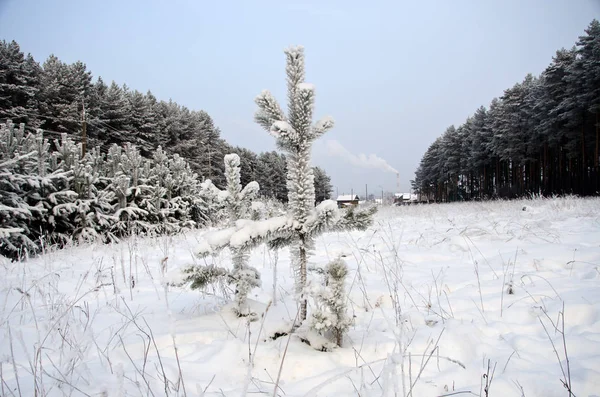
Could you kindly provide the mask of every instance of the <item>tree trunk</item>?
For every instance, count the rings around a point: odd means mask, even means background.
[[[562,155],[562,147],[559,147],[558,149],[559,165],[559,184],[558,189],[562,194],[564,189],[563,178],[563,174]]]
[[[301,290],[300,301],[300,312],[299,321],[302,322],[307,319],[307,299],[305,293],[307,278],[307,255],[306,238],[304,235],[300,235],[299,253],[300,277],[300,286]]]
[[[586,164],[585,157],[585,135],[584,131],[585,123],[582,123],[581,136],[582,158],[580,184],[581,182],[579,194],[585,194],[586,188],[585,189],[586,181],[586,167],[585,162]]]
[[[572,191],[572,182],[573,178],[572,163],[572,158],[569,158],[569,172],[571,175],[570,182],[570,186],[569,186],[571,191]],[[571,193],[573,192],[569,192]]]
[[[470,172],[469,175],[470,182],[470,186],[469,199],[471,200],[473,199],[474,183],[474,177],[473,172]]]
[[[594,187],[594,193],[598,195],[600,178],[599,161],[599,142],[600,124],[599,117],[600,109],[596,113],[596,126],[595,124],[596,129],[595,152],[594,165],[595,169],[594,182],[595,186]]]
[[[484,163],[483,168],[483,190],[484,194],[487,193],[487,186],[486,171],[486,167]],[[483,198],[481,193],[482,189],[480,187],[480,198]]]
[[[547,162],[548,156],[548,143],[546,142],[545,141],[544,146],[543,169],[543,190],[546,195],[548,188],[548,166]]]
[[[594,167],[596,167],[596,172],[598,172],[598,140],[600,132],[599,127],[600,129],[600,122],[598,119],[598,113],[600,113],[600,111],[599,110],[596,114],[596,150],[594,160]]]
[[[500,162],[499,157],[496,162],[496,178],[494,185],[494,189],[497,195],[500,185]]]

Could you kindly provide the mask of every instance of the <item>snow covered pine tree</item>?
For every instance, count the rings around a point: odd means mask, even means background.
[[[240,157],[236,154],[228,154],[224,156],[227,190],[219,191],[209,179],[204,184],[210,184],[212,189],[219,192],[219,198],[226,203],[229,218],[228,227],[235,227],[237,222],[251,216],[251,201],[256,195],[260,188],[256,181],[249,182],[242,190],[240,170]],[[236,285],[235,298],[236,305],[235,310],[238,316],[249,316],[251,312],[247,304],[247,296],[251,289],[260,286],[260,273],[254,268],[248,266],[248,250],[243,247],[230,246],[233,265],[233,271],[228,274],[228,279]],[[193,281],[192,288],[202,286],[213,281],[210,276],[222,277],[226,272],[222,269],[218,269],[213,266],[190,266],[182,270],[186,274],[185,281]]]
[[[326,117],[313,125],[312,120],[315,94],[313,85],[305,83],[304,58],[304,48],[299,46],[285,50],[287,61],[286,69],[288,86],[288,116],[286,116],[270,92],[264,90],[255,100],[259,108],[255,116],[256,122],[271,133],[276,139],[278,147],[287,153],[287,181],[289,208],[287,215],[260,221],[244,221],[218,233],[207,235],[204,243],[199,252],[199,256],[205,256],[217,250],[227,247],[235,249],[247,249],[266,242],[273,248],[289,246],[296,277],[296,290],[300,305],[299,322],[307,319],[307,302],[305,289],[307,281],[307,266],[311,248],[315,237],[327,231],[359,229],[364,231],[372,222],[372,216],[377,208],[372,207],[362,210],[339,211],[335,202],[331,200],[324,201],[315,208],[315,194],[313,170],[310,164],[310,155],[313,142],[333,127],[333,119]]]
[[[323,285],[314,285],[312,289],[311,294],[315,302],[315,309],[311,314],[310,328],[323,335],[330,331],[336,344],[341,347],[343,342],[344,335],[351,325],[351,321],[346,314],[346,300],[344,284],[348,273],[348,267],[340,256],[328,264],[325,269]]]

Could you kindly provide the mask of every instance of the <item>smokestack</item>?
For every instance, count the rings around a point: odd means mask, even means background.
[[[400,188],[400,175],[398,171],[397,174],[397,192],[400,193],[401,193]]]

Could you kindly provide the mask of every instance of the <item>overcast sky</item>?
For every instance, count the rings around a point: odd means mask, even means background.
[[[199,1],[124,0],[82,1],[0,0],[0,39],[15,40],[42,63],[52,52],[68,64],[81,59],[94,74],[144,92],[150,90],[161,100],[171,99],[189,108],[207,110],[228,142],[257,152],[276,149],[272,137],[253,123],[254,97],[264,89],[270,89],[285,107],[285,60],[282,50],[289,45],[305,45],[307,81],[316,85],[316,116],[332,115],[337,127],[314,144],[313,161],[331,175],[335,193],[363,192],[367,183],[371,192],[396,191],[395,169],[400,172],[401,190],[406,191],[424,151],[449,125],[462,123],[472,113],[531,72],[537,75],[547,66],[558,48],[572,46],[593,18],[600,19],[600,0],[399,1],[275,1]],[[364,153],[363,162],[380,164],[378,168],[364,168],[357,156]]]

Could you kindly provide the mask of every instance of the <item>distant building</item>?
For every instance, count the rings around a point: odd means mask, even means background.
[[[338,196],[337,201],[338,208],[344,208],[350,206],[357,206],[359,203],[359,196],[357,195],[342,195]]]
[[[418,202],[418,197],[416,194],[406,193],[395,193],[394,196],[394,204],[397,205],[406,205],[416,203]]]

